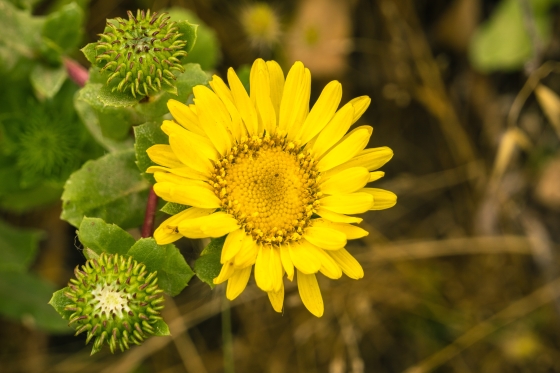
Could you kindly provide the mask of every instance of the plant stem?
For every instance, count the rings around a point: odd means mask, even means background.
[[[69,58],[64,58],[63,62],[70,79],[78,85],[78,86],[83,87],[89,78],[89,74],[88,70],[75,61]]]
[[[144,221],[142,228],[141,235],[142,239],[143,238],[151,237],[153,233],[154,227],[154,222],[157,205],[157,198],[158,198],[151,186],[150,189],[147,203]]]
[[[230,306],[229,302],[225,296],[223,296],[222,305],[222,329],[223,351],[224,369],[224,373],[235,373],[234,365],[233,342],[231,324],[231,313]]]

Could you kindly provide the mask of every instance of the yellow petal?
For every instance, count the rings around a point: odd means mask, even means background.
[[[232,147],[232,139],[233,135],[231,129],[231,118],[223,103],[213,91],[203,85],[199,85],[192,88],[195,95],[194,101],[196,105],[201,126],[214,146],[223,157]]]
[[[373,128],[369,126],[362,126],[353,130],[347,135],[336,145],[323,156],[317,165],[317,169],[321,172],[331,169],[349,160],[366,147],[373,131]]]
[[[370,175],[367,169],[363,167],[354,167],[342,171],[329,177],[324,179],[320,186],[321,192],[325,194],[347,194],[352,193],[364,187],[369,181]]]
[[[175,154],[170,146],[161,144],[156,144],[147,149],[146,152],[151,160],[156,163],[163,166],[172,168],[185,166],[184,165]]]
[[[221,254],[221,264],[231,260],[242,248],[244,239],[246,235],[243,229],[239,229],[228,234],[224,243]]]
[[[209,215],[215,211],[215,209],[207,209],[192,207],[172,216],[161,223],[154,233],[154,238],[159,246],[171,243],[182,237],[178,230],[178,226],[180,222],[187,219],[191,219],[203,216]]]
[[[232,276],[229,278],[226,291],[226,296],[229,300],[233,300],[243,292],[247,284],[250,277],[252,267],[251,266],[241,269],[236,269]]]
[[[317,248],[305,240],[300,240],[300,243],[294,243],[289,245],[289,249],[290,257],[294,266],[300,271],[307,274],[316,273],[319,269],[321,265],[320,261],[316,254]]]
[[[273,291],[279,291],[282,286],[283,269],[279,250],[276,248],[272,248],[270,258],[270,267],[269,271],[272,281],[272,287]]]
[[[168,182],[184,186],[197,186],[205,188],[213,192],[213,187],[209,185],[206,181],[189,179],[172,173],[158,171],[154,173],[154,177],[157,183],[161,183]]]
[[[363,114],[367,109],[371,103],[371,99],[367,96],[361,96],[351,100],[349,103],[353,106],[354,110],[354,116],[352,120],[352,124],[356,122]]]
[[[362,268],[358,261],[345,249],[339,249],[341,250],[327,252],[337,263],[341,268],[344,273],[349,277],[353,279],[359,279],[363,277],[364,273]]]
[[[224,212],[216,212],[210,215],[193,219],[186,220],[180,223],[178,227],[180,233],[189,238],[221,237],[239,228],[237,220],[230,215]]]
[[[242,246],[237,254],[234,258],[234,265],[238,268],[244,268],[248,266],[252,266],[255,263],[258,252],[258,246],[253,239],[251,235],[245,235]]]
[[[221,205],[220,201],[213,192],[203,187],[194,185],[184,186],[168,182],[156,183],[154,186],[154,193],[166,201],[173,202],[195,207],[206,208],[217,208]]]
[[[381,167],[393,157],[393,151],[387,147],[374,148],[366,149],[357,154],[355,157],[344,163],[324,173],[324,178],[335,174],[343,170],[353,167],[364,167],[371,171],[373,171]]]
[[[382,171],[375,171],[370,173],[369,181],[367,182],[372,182],[378,180],[384,176],[386,174]]]
[[[324,312],[324,306],[321,294],[315,274],[305,274],[298,270],[297,277],[298,287],[299,293],[303,303],[306,307],[313,315],[317,317],[321,317]]]
[[[363,188],[358,192],[364,192],[369,194],[373,196],[373,202],[371,206],[370,205],[370,210],[380,210],[387,209],[396,205],[397,200],[397,196],[393,192],[382,189],[374,188]]]
[[[341,214],[319,207],[315,211],[317,214],[323,218],[333,222],[348,223],[360,223],[364,220],[363,219],[356,217],[348,216]]]
[[[186,105],[176,100],[171,99],[167,101],[167,106],[174,119],[182,126],[188,130],[202,136],[206,136],[206,135],[200,125],[197,115]]]
[[[315,226],[315,225],[305,229],[303,236],[307,241],[320,248],[328,250],[336,250],[342,248],[346,245],[347,241],[345,234],[337,230],[324,226]]]
[[[266,62],[269,73],[270,89],[270,96],[273,107],[275,112],[276,118],[276,123],[279,123],[280,105],[282,97],[284,86],[284,75],[282,70],[278,63],[274,61],[268,61]]]
[[[231,118],[231,130],[235,139],[238,141],[240,141],[242,137],[246,135],[246,130],[244,125],[240,114],[234,103],[233,95],[225,83],[221,78],[214,74],[212,82],[210,80],[210,85],[214,91],[222,101],[228,112]]]
[[[300,130],[298,138],[302,144],[305,144],[318,134],[329,123],[337,109],[342,96],[342,85],[337,81],[332,81],[326,85],[318,99],[311,110]]]
[[[212,89],[218,96],[223,102],[225,98],[226,99],[230,101],[234,103],[234,99],[232,94],[230,90],[222,79],[217,75],[212,75],[212,79],[209,83]]]
[[[342,275],[342,271],[340,267],[332,257],[328,255],[324,250],[320,250],[321,256],[320,254],[321,267],[319,270],[322,274],[329,278],[334,279],[339,279]]]
[[[304,67],[303,63],[297,61],[292,67],[288,73],[284,87],[280,108],[279,125],[279,129],[284,132],[291,134],[291,138],[294,139],[306,117],[309,110],[309,101],[311,78],[309,70]]]
[[[354,114],[354,110],[352,105],[348,103],[338,110],[330,121],[319,134],[316,140],[313,144],[312,147],[316,157],[320,157],[339,141],[347,132],[351,125]]]
[[[284,293],[284,286],[282,282],[280,289],[277,291],[273,291],[267,292],[269,299],[274,310],[279,313],[282,312],[283,307]]]
[[[285,271],[287,275],[287,278],[291,281],[293,280],[294,270],[294,266],[290,256],[289,249],[288,245],[281,245],[280,248],[280,255],[282,264]]]
[[[251,82],[251,98],[253,103],[257,109],[259,116],[259,134],[262,130],[266,130],[268,134],[275,132],[276,124],[276,114],[270,98],[270,81],[267,66],[262,59],[257,59],[253,65],[250,76]]]
[[[336,230],[341,232],[345,235],[347,240],[354,239],[358,239],[369,235],[369,232],[359,227],[355,226],[351,224],[343,223],[337,223],[323,219],[313,219],[313,226],[321,227],[325,227]]]
[[[365,212],[371,208],[373,201],[373,197],[369,193],[365,193],[356,193],[341,195],[334,195],[325,197],[320,200],[320,206],[324,209],[341,214],[356,214]]]
[[[242,118],[249,135],[253,135],[258,134],[258,120],[257,113],[244,87],[233,69],[231,67],[228,71],[228,82],[237,108]]]
[[[214,284],[219,284],[229,279],[233,275],[235,271],[234,268],[233,263],[229,262],[227,262],[223,264],[223,265],[218,276],[212,280]]]
[[[260,246],[259,249],[255,265],[255,280],[258,287],[262,290],[267,292],[273,290],[273,280],[271,275],[269,271],[270,269],[270,264],[271,248],[267,247]]]
[[[175,175],[195,180],[209,181],[209,177],[208,176],[189,167],[184,165],[180,167],[176,168],[167,168],[159,166],[150,166],[146,171],[146,173],[150,173],[163,172],[171,173]]]
[[[213,170],[213,163],[209,160],[217,160],[217,153],[211,157],[207,155],[212,151],[216,152],[214,148],[203,142],[196,142],[203,137],[196,138],[189,136],[184,136],[173,134],[169,136],[169,141],[172,148],[177,157],[186,165],[192,168],[198,172],[207,175]]]

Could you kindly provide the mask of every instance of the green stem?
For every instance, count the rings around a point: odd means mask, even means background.
[[[234,365],[233,342],[232,332],[231,325],[231,311],[229,302],[224,295],[222,306],[222,331],[223,349],[224,369],[224,373],[234,373],[235,371]]]

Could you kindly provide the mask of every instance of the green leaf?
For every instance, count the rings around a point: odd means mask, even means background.
[[[85,216],[98,217],[109,223],[113,223],[125,229],[139,226],[143,221],[147,198],[149,184],[140,174],[135,163],[135,156],[134,149],[108,154],[96,160],[86,162],[81,169],[73,173],[66,183],[62,197],[63,207],[61,218],[78,227]]]
[[[35,326],[50,332],[57,333],[68,333],[73,331],[67,324],[48,303],[55,289],[53,285],[37,276],[25,272],[13,271],[0,271],[0,310],[0,314],[21,322],[31,327]]]
[[[146,238],[138,241],[131,247],[127,254],[131,256],[136,260],[145,264],[147,268],[150,272],[157,271],[158,281],[158,286],[171,296],[177,296],[187,285],[194,274],[179,251],[173,244],[163,245],[157,245],[156,241],[152,238]]]
[[[153,335],[156,336],[167,336],[171,335],[170,332],[169,327],[165,322],[165,321],[161,319],[156,322],[156,323],[152,325],[154,327],[155,331]]]
[[[52,297],[48,303],[60,314],[64,320],[69,320],[71,315],[74,312],[63,309],[68,305],[74,304],[72,303],[74,302],[64,295],[65,292],[70,292],[71,289],[68,287],[59,290],[53,293]]]
[[[0,270],[13,269],[11,270],[25,271],[35,257],[39,242],[43,235],[43,232],[37,230],[21,229],[10,226],[0,221]]]
[[[81,49],[80,50],[91,64],[92,66],[96,66],[96,61],[97,53],[95,49],[96,43],[88,43],[86,46]]]
[[[126,255],[127,251],[134,245],[135,241],[133,237],[121,228],[113,224],[107,224],[102,219],[96,218],[90,218],[84,217],[80,225],[78,232],[78,238],[83,245],[98,254],[105,252],[111,254],[115,254]]]
[[[87,83],[76,95],[74,101],[74,105],[80,117],[91,134],[97,142],[109,151],[117,151],[126,149],[132,147],[132,140],[128,138],[129,129],[133,124],[133,114],[129,108],[117,108],[104,105],[99,99],[99,92],[102,88],[102,84],[96,83]]]
[[[203,70],[211,70],[215,68],[221,57],[219,41],[214,30],[209,27],[193,13],[188,10],[181,8],[170,8],[168,13],[173,21],[187,20],[192,23],[198,25],[196,32],[196,42],[193,48],[189,51],[187,56],[184,61],[186,62],[199,64]]]
[[[220,262],[221,253],[225,240],[225,236],[215,239],[211,239],[211,241],[205,249],[201,252],[200,256],[196,261],[194,267],[195,272],[198,278],[209,285],[213,289],[215,285],[212,280],[217,277],[220,272],[222,265]]]
[[[36,64],[32,72],[30,78],[33,87],[38,94],[39,98],[53,98],[62,86],[67,76],[66,69],[62,66],[55,68],[40,64]]]
[[[84,20],[84,12],[76,3],[70,3],[59,10],[48,15],[45,21],[42,32],[43,40],[50,42],[50,49],[59,54],[66,54],[79,45],[82,37],[82,24]]]
[[[187,102],[188,97],[192,94],[192,90],[194,86],[207,84],[209,80],[208,74],[202,70],[198,64],[184,64],[185,72],[177,76],[176,84],[178,91],[178,95],[163,91],[158,95],[150,97],[147,102],[142,102],[135,107],[139,114],[143,115],[146,121],[154,121],[161,122],[162,116],[168,113],[167,102],[172,99],[182,102]]]
[[[112,92],[111,89],[113,88],[103,85],[98,92],[97,99],[102,103],[109,106],[120,108],[129,107],[133,106],[139,102],[144,96],[139,96],[135,97],[129,92]]]
[[[520,1],[516,0],[503,0],[497,7],[489,19],[478,28],[472,38],[469,53],[471,62],[476,69],[483,72],[500,71],[508,71],[522,69],[525,63],[533,57],[534,47],[525,25]],[[550,38],[551,32],[551,22],[549,10],[550,6],[556,0],[532,0],[534,19],[538,35],[542,42],[546,43]]]
[[[98,259],[100,255],[91,249],[87,247],[85,247],[82,252],[88,261],[89,260],[94,259]]]
[[[197,31],[198,25],[194,25],[185,20],[176,22],[176,27],[178,28],[178,32],[182,35],[180,39],[186,41],[186,45],[185,50],[188,54],[192,50],[196,42],[197,38]]]
[[[146,174],[147,168],[156,164],[149,158],[146,152],[147,149],[156,144],[168,144],[168,136],[161,130],[160,125],[152,122],[147,122],[147,123],[134,127],[135,141],[136,163],[143,176],[154,185],[155,181],[152,174]]]
[[[190,206],[180,204],[171,202],[168,202],[159,210],[169,215],[174,215],[179,213],[190,207]]]

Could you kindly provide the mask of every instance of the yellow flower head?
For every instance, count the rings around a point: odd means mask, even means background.
[[[157,181],[154,192],[166,201],[192,206],[164,221],[153,235],[159,244],[171,243],[181,237],[198,238],[227,236],[221,255],[222,270],[213,283],[228,281],[226,295],[232,301],[245,289],[253,266],[257,286],[267,292],[274,309],[281,313],[284,296],[283,275],[292,281],[296,272],[299,292],[304,304],[313,315],[322,316],[324,308],[315,273],[320,272],[331,279],[339,279],[343,273],[354,280],[363,277],[362,267],[344,248],[348,240],[364,237],[368,232],[356,226],[362,219],[350,215],[388,208],[396,204],[396,195],[386,190],[365,188],[366,184],[383,176],[383,171],[374,171],[390,160],[393,154],[388,147],[365,149],[372,133],[371,126],[360,126],[346,134],[351,125],[357,121],[370,104],[368,96],[355,98],[337,110],[342,96],[341,84],[334,80],[326,86],[310,112],[309,105],[311,78],[309,70],[300,62],[295,63],[285,78],[277,62],[257,59],[251,68],[249,96],[232,68],[228,72],[229,88],[220,77],[214,75],[209,88],[200,85],[194,88],[194,104],[188,106],[173,100],[168,101],[168,107],[175,120],[163,122],[162,129],[169,137],[169,145],[155,145],[148,150],[149,157],[159,165],[148,168]]]

